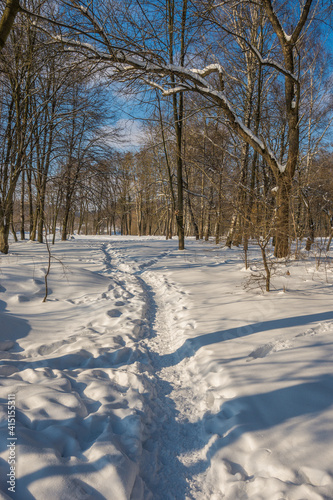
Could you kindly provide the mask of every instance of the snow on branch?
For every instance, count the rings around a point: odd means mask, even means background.
[[[143,81],[150,86],[159,90],[160,90],[163,96],[168,96],[181,92],[187,91],[191,89],[191,87],[187,85],[184,84],[178,85],[172,88],[168,89],[166,89],[160,85],[155,82],[150,80],[144,79]]]
[[[294,31],[291,35],[287,35],[275,11],[271,0],[263,0],[264,6],[269,19],[279,39],[282,46],[289,44],[295,44],[297,41],[307,21],[313,0],[304,0],[302,11],[298,22]]]
[[[94,45],[77,40],[67,39],[62,36],[56,36],[48,33],[55,42],[60,42],[72,48],[80,49],[86,52],[90,55],[101,61],[106,61],[115,66],[121,71],[130,71],[137,70],[143,73],[141,77],[148,85],[159,90],[165,96],[169,96],[173,94],[190,90],[199,93],[214,102],[220,106],[234,131],[263,157],[275,172],[283,173],[287,166],[279,164],[274,154],[266,143],[255,135],[238,117],[232,105],[227,98],[223,90],[218,90],[214,89],[206,77],[215,72],[221,75],[224,69],[218,64],[211,64],[202,69],[190,69],[171,64],[166,64],[161,61],[157,63],[139,56],[127,53],[126,50],[121,50],[108,46],[109,52],[99,51]],[[175,76],[182,80],[170,88],[166,88],[153,81],[142,78],[145,75],[156,75],[160,78]],[[263,63],[274,64],[267,60],[263,60]],[[172,83],[169,81],[168,86]],[[40,29],[45,30],[39,26]]]
[[[268,146],[263,136],[261,136],[262,141],[264,144],[265,148],[273,161],[276,165],[280,173],[284,173],[286,169],[287,165],[288,164],[283,164],[279,163],[274,153],[273,152]]]
[[[295,83],[299,83],[298,77],[283,67],[281,64],[274,60],[269,58],[262,58],[262,57],[259,51],[251,44],[249,44],[251,49],[255,54],[262,65],[268,66],[273,68],[285,75],[293,79]]]
[[[223,68],[218,64],[212,64],[200,70],[200,69],[191,68],[191,72],[199,75],[203,77],[209,76],[211,74],[215,72],[217,72],[221,74],[223,74]]]
[[[192,84],[191,86],[187,83],[183,82],[170,89],[166,89],[154,82],[149,81],[149,84],[158,89],[166,96],[182,91],[191,90],[199,93],[216,102],[223,110],[231,126],[238,135],[249,144],[264,158],[274,171],[282,173],[286,170],[286,166],[279,163],[274,154],[265,141],[256,136],[241,120],[237,115],[230,102],[223,91],[215,90],[203,76],[210,74],[215,71],[221,72],[222,68],[218,65],[212,65],[201,70],[195,69],[194,70],[174,65],[165,65],[164,67],[147,64],[146,70],[166,76],[172,74]],[[130,58],[126,58],[127,64]]]
[[[190,87],[187,87],[183,85],[179,85],[178,87],[174,87],[173,89],[165,90],[163,92],[163,96],[165,97],[169,96],[173,94],[178,94],[179,92],[183,92],[187,90],[189,90]]]
[[[143,81],[148,85],[161,91],[162,94],[164,95],[164,93],[168,90],[166,89],[165,89],[160,85],[153,81],[144,79]]]
[[[274,154],[265,141],[257,137],[240,119],[237,115],[230,102],[222,91],[215,90],[206,83],[206,86],[197,86],[195,90],[213,99],[214,101],[219,103],[229,121],[230,125],[239,136],[249,144],[265,159],[275,172],[278,171],[282,174],[285,170],[287,165],[283,165],[278,162]]]
[[[88,8],[82,5],[80,5],[79,8],[83,13],[83,14],[87,15],[88,13]]]
[[[237,33],[237,37],[241,39],[249,48],[254,55],[256,56],[262,66],[263,65],[268,66],[273,68],[285,75],[293,79],[297,83],[299,83],[297,76],[292,73],[282,66],[280,63],[273,59],[269,58],[263,58],[261,54],[257,48],[244,37],[238,34]],[[283,30],[285,40],[291,39]]]
[[[292,35],[287,35],[284,29],[282,27],[282,32],[284,37],[287,42],[290,42],[292,37]]]
[[[300,35],[302,30],[305,25],[308,18],[311,7],[313,0],[306,0],[303,7],[299,20],[293,33],[291,37],[291,41],[292,43],[296,43]]]
[[[47,34],[53,42],[57,43],[61,43],[73,49],[82,49],[87,52],[91,53],[96,57],[101,60],[107,60],[112,61],[112,57],[107,52],[101,51],[94,47],[92,44],[73,39],[70,39],[61,35],[57,35],[52,33],[48,30],[43,27],[38,21],[34,21],[32,24],[41,31]]]
[[[191,89],[190,88],[190,87],[183,85],[179,85],[179,86],[172,88],[163,91],[163,96],[168,96],[172,95],[176,93],[183,92]]]

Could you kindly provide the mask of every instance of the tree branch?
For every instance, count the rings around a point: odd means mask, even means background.
[[[313,0],[306,0],[306,2],[303,8],[303,10],[297,25],[291,37],[291,44],[295,44],[307,20],[308,16],[312,3]]]
[[[272,25],[274,30],[278,37],[281,45],[283,47],[288,44],[290,44],[290,37],[287,36],[274,10],[272,4],[271,0],[263,0],[263,4],[265,8],[268,18]]]
[[[214,89],[206,78],[210,75],[215,72],[221,75],[224,69],[218,64],[212,64],[202,69],[198,69],[194,68],[190,69],[172,64],[166,64],[161,61],[157,62],[152,60],[153,56],[150,52],[138,55],[131,55],[124,49],[118,49],[108,46],[109,52],[100,52],[94,45],[76,40],[67,39],[62,36],[49,34],[53,38],[54,42],[61,43],[91,55],[98,61],[107,61],[112,64],[118,71],[137,71],[142,72],[141,78],[151,86],[159,89],[165,96],[186,91],[193,91],[198,93],[219,105],[229,122],[230,127],[263,158],[276,174],[285,172],[285,166],[279,163],[270,148],[247,127],[245,125],[237,115],[232,105],[223,91]],[[150,80],[147,82],[146,75],[154,75],[158,78],[173,77],[179,78],[180,82],[169,89],[166,89],[161,85],[154,81]]]

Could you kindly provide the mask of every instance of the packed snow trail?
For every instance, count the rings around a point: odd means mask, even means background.
[[[104,249],[108,263],[136,278],[143,291],[147,306],[146,315],[148,322],[148,332],[140,342],[140,349],[148,354],[149,361],[148,366],[141,365],[143,381],[147,388],[146,407],[145,411],[149,416],[145,423],[147,438],[143,444],[143,453],[141,461],[140,475],[151,492],[153,500],[177,500],[194,499],[211,500],[212,494],[206,480],[207,462],[205,455],[206,442],[202,422],[197,416],[207,410],[202,393],[196,389],[197,385],[192,383],[197,374],[193,373],[193,362],[190,370],[188,366],[188,358],[180,359],[177,349],[183,344],[186,331],[194,329],[195,324],[187,312],[188,299],[175,283],[170,283],[166,277],[147,270],[156,261],[152,260],[136,265],[125,259],[109,244]]]

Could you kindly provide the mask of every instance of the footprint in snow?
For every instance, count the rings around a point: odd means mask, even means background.
[[[272,353],[276,352],[290,348],[290,343],[287,341],[279,341],[275,342],[272,342],[261,346],[256,349],[249,354],[249,357],[255,359],[259,358],[263,358]],[[251,361],[250,359],[247,361]]]
[[[134,335],[139,336],[143,336],[146,331],[147,327],[146,323],[145,321],[140,319],[130,321],[136,326],[134,326],[133,331]]]
[[[108,311],[107,312],[108,316],[112,318],[120,317],[122,314],[123,313],[119,310],[117,309],[113,309]]]

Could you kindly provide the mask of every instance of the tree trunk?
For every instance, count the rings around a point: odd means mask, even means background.
[[[28,189],[29,205],[29,238],[31,239],[32,234],[33,230],[33,213],[34,215],[33,208],[33,204],[32,183],[32,166],[27,172],[27,185]]]
[[[2,221],[0,225],[0,252],[5,253],[3,254],[8,254],[9,248],[8,240],[9,232],[9,224],[7,224]]]
[[[270,277],[271,275],[267,260],[266,251],[266,245],[262,246],[263,245],[260,245],[263,261],[265,271],[266,275],[265,286],[266,292],[269,292],[270,290]]]
[[[218,244],[220,243],[220,239],[222,232],[222,176],[220,171],[219,182],[218,205],[217,218],[216,222],[215,237],[215,243]]]
[[[195,219],[189,195],[188,193],[187,198],[187,203],[191,220],[192,225],[194,230],[194,234],[196,238],[196,240],[199,240],[199,231],[198,226]]]
[[[205,235],[205,241],[208,241],[210,236],[211,226],[211,209],[208,210],[207,219],[207,223]]]
[[[39,214],[39,204],[37,204],[37,206],[34,215],[33,213],[33,218],[32,227],[30,233],[30,239],[31,241],[35,241],[36,239],[37,230],[37,226]]]
[[[43,243],[43,235],[45,212],[45,190],[44,186],[40,188],[42,191],[39,198],[40,208],[38,216],[38,224],[37,239],[39,243]]]
[[[22,181],[21,188],[21,227],[20,232],[21,240],[25,240],[25,173],[23,170],[22,174],[21,183]]]
[[[176,152],[177,174],[177,208],[175,213],[176,217],[179,241],[178,246],[178,250],[184,250],[185,246],[184,216],[183,185],[183,169],[182,146],[183,125],[184,111],[184,96],[182,92],[179,97],[175,94],[173,94],[173,111],[176,136]],[[169,41],[169,60],[170,64],[174,64],[174,17],[175,13],[174,8],[174,2],[168,1],[168,8],[169,17],[168,21]],[[180,38],[180,64],[183,68],[185,60],[185,34],[187,10],[187,0],[183,0],[182,9],[181,29]],[[171,75],[171,80],[175,85],[175,75]]]
[[[14,239],[15,242],[18,242],[18,237],[17,239],[16,231],[14,226],[13,215],[13,211],[10,216],[10,226]]]
[[[229,230],[227,236],[226,242],[226,246],[229,248],[231,248],[233,240],[236,227],[238,223],[238,215],[236,214],[235,213],[232,217],[232,219]]]
[[[278,180],[278,187],[276,200],[277,202],[276,223],[275,244],[274,256],[278,258],[283,258],[289,256],[289,224],[290,202],[291,186],[292,188],[291,179],[287,176],[281,175]]]
[[[61,239],[62,241],[66,241],[67,240],[68,226],[69,216],[70,208],[70,204],[67,204],[66,209],[65,207],[65,212],[62,225],[62,234]]]
[[[5,44],[13,25],[16,16],[20,9],[19,0],[6,0],[6,4],[0,23],[0,52],[1,52]]]
[[[315,237],[315,228],[313,219],[311,213],[309,213],[309,218],[308,222],[309,228],[309,235],[307,239],[306,244],[305,250],[310,251],[311,249],[312,244],[314,243]]]
[[[199,240],[203,239],[204,229],[204,215],[205,207],[204,200],[205,184],[204,180],[205,181],[204,175],[202,172],[201,183],[201,197],[200,216]],[[204,145],[204,153],[205,151],[205,143]]]

